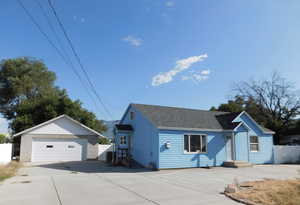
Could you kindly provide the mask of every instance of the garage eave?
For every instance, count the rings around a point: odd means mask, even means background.
[[[53,122],[62,118],[66,118],[78,125],[100,137],[102,137],[107,138],[98,132],[90,128],[75,120],[67,115],[63,114],[64,115],[61,115],[57,117],[40,124],[39,124],[35,126],[22,131],[13,135],[13,137],[16,137],[30,132],[34,130],[44,126]]]

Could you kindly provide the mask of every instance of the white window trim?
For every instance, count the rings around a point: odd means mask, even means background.
[[[205,134],[184,134],[183,137],[183,153],[186,154],[204,154],[208,153],[208,148],[207,143],[208,145],[207,140],[207,135]],[[205,136],[206,138],[206,152],[199,151],[197,152],[191,152],[185,151],[184,146],[185,148],[184,143],[185,143],[184,138],[185,135],[189,136],[188,138],[189,150],[190,148],[190,136],[192,135]],[[202,137],[200,137],[200,145],[202,145]]]
[[[259,152],[260,150],[260,141],[259,143],[260,139],[259,141],[259,136],[254,135],[250,135],[249,140],[249,148],[250,152]],[[251,150],[251,145],[253,144],[258,145],[258,150]],[[259,142],[256,143],[251,143],[251,137],[257,137],[257,141]]]
[[[121,136],[120,137],[120,145],[127,145],[127,137],[123,135]],[[123,141],[122,139],[123,137]],[[126,143],[123,143],[124,142]]]

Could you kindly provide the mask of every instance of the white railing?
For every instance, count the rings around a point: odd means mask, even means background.
[[[106,156],[108,151],[113,151],[113,146],[112,144],[110,145],[99,145],[98,152],[98,160],[105,161],[106,161]]]
[[[277,145],[275,146],[274,147],[274,163],[276,164],[293,163],[300,163],[300,146],[295,146],[281,145]]]
[[[12,157],[12,144],[0,144],[0,164],[6,164],[10,162]]]

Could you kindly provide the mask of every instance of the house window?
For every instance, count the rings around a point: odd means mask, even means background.
[[[184,135],[184,151],[188,153],[203,153],[207,152],[207,136],[205,135]]]
[[[46,145],[46,148],[53,148],[53,145]]]
[[[134,114],[136,114],[134,112],[130,112],[130,120],[133,120],[135,116]]]
[[[255,152],[259,151],[259,145],[258,136],[250,136],[250,151]]]
[[[120,144],[124,144],[122,145],[127,144],[127,141],[126,136],[121,136],[120,139]]]

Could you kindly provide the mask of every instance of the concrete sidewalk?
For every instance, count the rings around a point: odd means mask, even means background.
[[[107,205],[114,204],[211,204],[238,204],[221,194],[227,184],[232,183],[234,179],[241,181],[246,181],[267,178],[289,178],[298,176],[299,165],[262,165],[251,168],[244,168],[238,169],[217,167],[212,169],[203,169],[205,168],[191,169],[167,170],[157,172],[153,172],[143,169],[135,170],[122,167],[110,167],[95,161],[90,162],[62,163],[44,165],[28,165],[20,170],[19,175],[7,180],[0,185],[0,205],[41,205],[70,205],[103,204]]]

